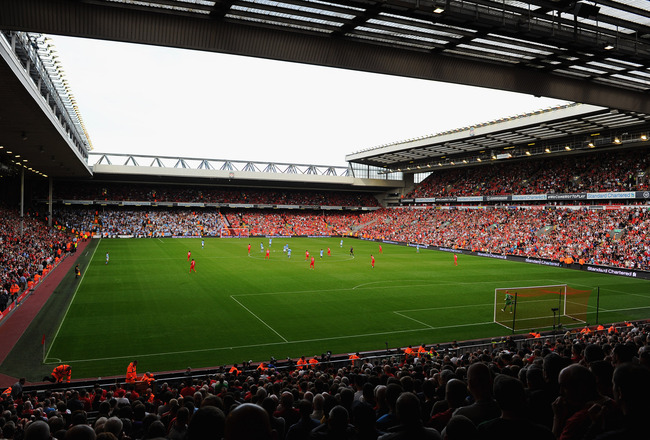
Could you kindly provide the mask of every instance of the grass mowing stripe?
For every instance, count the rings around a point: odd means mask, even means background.
[[[339,248],[339,239],[286,238],[296,258],[288,259],[280,251],[286,239],[273,240],[281,245],[272,248],[270,265],[261,254],[247,257],[247,244],[258,239],[237,241],[206,238],[203,250],[198,239],[101,240],[99,254],[110,251],[111,265],[94,259],[75,295],[47,357],[69,359],[77,378],[124,374],[127,360],[142,356],[144,369],[155,372],[224,365],[251,359],[262,361],[274,356],[278,359],[325,352],[341,353],[382,349],[387,342],[392,348],[423,342],[429,344],[504,335],[503,327],[493,321],[495,287],[557,284],[601,286],[600,309],[609,320],[638,319],[650,304],[648,282],[579,271],[460,255],[458,267],[453,265],[453,254],[384,244],[384,254],[377,253],[378,243],[345,238],[346,248]],[[316,256],[316,270],[308,270],[309,262],[303,260],[305,249]],[[197,261],[197,273],[188,274],[187,251]],[[595,323],[595,294],[590,299],[588,322]],[[331,247],[332,257],[319,258],[319,248]],[[532,309],[543,315],[551,310],[531,303]],[[613,311],[623,298],[629,310]],[[357,258],[350,258],[347,251],[352,243]],[[376,269],[370,268],[370,253],[376,257]],[[636,294],[624,297],[609,288]]]
[[[286,342],[274,342],[262,344],[252,344],[240,346],[217,347],[213,347],[205,349],[173,352],[153,353],[100,358],[90,359],[81,359],[61,361],[67,363],[91,362],[120,359],[129,359],[142,357],[168,356],[192,353],[230,350],[244,348],[255,348],[282,345]],[[325,342],[331,340],[350,338],[355,338],[369,336],[385,336],[396,332],[379,332],[379,333],[339,336],[327,338],[311,339],[291,341],[285,343],[291,344],[301,344],[309,342]],[[462,324],[458,325],[433,327],[424,329],[408,329],[399,331],[396,333],[407,333],[433,329],[438,330],[459,327],[464,327],[490,325],[495,325],[492,321]]]
[[[72,305],[82,283],[87,271],[84,271],[80,280],[75,289],[75,291],[66,311],[55,333],[54,338],[50,342],[50,344],[46,353],[43,360],[43,363],[47,363],[46,361],[49,357],[50,352],[57,338],[62,326],[65,321],[69,311]],[[91,263],[93,259],[98,246],[96,246],[90,259]],[[57,358],[52,358],[59,361],[61,360]],[[100,237],[100,244],[102,239]]]
[[[247,293],[234,295],[238,297],[274,295],[289,294],[304,293],[327,292],[339,292],[343,291],[356,290],[360,287],[362,289],[368,289],[371,287],[361,287],[366,285],[375,284],[373,283],[365,283],[361,285],[350,288],[332,289],[309,290],[299,291],[262,292],[258,293]],[[443,286],[469,285],[486,284],[486,283],[493,284],[495,283],[492,281],[480,281],[476,282],[441,283],[416,284],[406,285],[392,285],[373,287],[375,288],[388,289],[395,288],[418,287]],[[543,280],[530,280],[532,282]],[[408,280],[399,280],[402,281],[410,281]],[[381,282],[386,284],[389,282]],[[493,303],[487,304],[492,305]]]
[[[249,313],[267,327],[282,339],[283,339],[284,342],[288,342],[288,340],[274,329],[258,316],[240,302],[231,295],[231,298],[236,302]]]

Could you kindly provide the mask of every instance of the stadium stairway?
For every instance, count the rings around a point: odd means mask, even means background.
[[[357,225],[350,228],[351,233],[355,233],[362,229],[375,223],[379,220],[378,219],[374,219],[370,221],[363,224]]]

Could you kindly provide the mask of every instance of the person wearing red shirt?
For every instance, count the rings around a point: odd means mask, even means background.
[[[270,261],[270,249],[268,249],[266,250],[265,259],[269,259]]]
[[[196,390],[195,389],[190,382],[187,385],[183,384],[184,385],[181,389],[179,393],[181,396],[185,397],[189,396],[193,396]]]
[[[331,256],[331,250],[328,246],[327,251],[327,255],[330,256]]]
[[[195,261],[196,260],[192,259],[190,268],[189,272],[192,273],[190,272],[195,272],[196,274],[195,265]]]
[[[305,256],[305,257],[306,262],[309,258],[309,251],[306,251]]]
[[[191,256],[191,251],[188,251],[187,256],[187,260],[189,263]]]
[[[247,247],[248,255],[249,256],[250,256],[251,248],[250,242]]]
[[[374,270],[375,264],[375,259],[373,255],[371,253],[371,266]]]
[[[311,269],[315,269],[315,257],[312,257],[310,261],[310,265],[309,268]]]

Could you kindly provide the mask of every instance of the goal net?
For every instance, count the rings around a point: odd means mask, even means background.
[[[587,309],[591,290],[581,290],[573,289],[566,284],[558,285],[499,288],[495,289],[494,310],[494,322],[514,331],[529,330],[534,329],[538,330],[578,324],[587,322]]]
[[[220,238],[238,238],[249,237],[249,229],[247,228],[222,227],[220,230]]]

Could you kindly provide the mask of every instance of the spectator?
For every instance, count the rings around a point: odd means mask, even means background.
[[[303,399],[298,402],[298,408],[300,415],[300,420],[296,423],[289,427],[287,431],[286,440],[307,440],[311,431],[320,425],[320,421],[311,418],[312,406],[310,402]]]
[[[192,417],[188,425],[187,436],[187,440],[193,440],[216,439],[222,438],[225,430],[225,421],[226,419],[223,411],[219,408],[210,405],[206,405],[197,410],[195,414]]]
[[[76,425],[66,430],[64,440],[96,440],[96,435],[94,431],[90,426],[86,425]]]
[[[354,427],[348,423],[349,419],[349,415],[347,410],[343,406],[337,405],[330,410],[328,417],[327,422],[317,427],[311,431],[309,439],[314,440],[340,440],[353,439],[355,434]]]
[[[396,413],[396,406],[397,400],[402,392],[402,387],[396,383],[389,383],[386,387],[386,402],[388,409],[388,413],[385,414],[377,419],[376,425],[378,430],[387,432],[391,427],[396,426],[399,422]]]
[[[274,412],[273,416],[283,418],[285,422],[284,426],[289,427],[298,422],[300,418],[299,410],[293,407],[294,399],[293,395],[290,391],[286,391],[281,394],[280,399],[280,404],[277,411]]]
[[[270,423],[273,430],[278,433],[278,438],[285,438],[285,433],[290,426],[287,426],[284,418],[273,416],[277,408],[277,402],[275,398],[271,397],[266,397],[261,401],[261,405],[268,414]],[[311,405],[309,405],[309,410],[311,414]]]
[[[431,415],[428,426],[432,427],[441,432],[450,420],[455,410],[465,405],[466,404],[467,390],[467,386],[462,380],[456,379],[452,379],[447,382],[445,396],[446,409],[440,407],[441,411]]]
[[[24,440],[50,440],[50,427],[45,421],[41,420],[37,420],[27,425],[24,434]]]
[[[484,422],[478,426],[479,433],[486,438],[497,438],[501,440],[519,440],[523,432],[528,440],[555,440],[552,431],[544,426],[535,424],[530,421],[526,401],[526,394],[523,385],[518,379],[501,374],[494,379],[494,396],[501,410],[501,417]]]
[[[471,405],[462,407],[454,411],[453,415],[462,415],[468,417],[477,427],[480,423],[500,417],[501,411],[497,403],[493,398],[493,384],[491,375],[487,366],[483,363],[473,363],[468,370],[468,389],[474,401]]]
[[[477,429],[471,420],[464,416],[459,415],[457,416],[452,416],[443,432],[443,438],[446,440],[478,440],[479,438]]]
[[[190,415],[189,409],[187,407],[183,407],[178,410],[176,418],[172,421],[171,426],[168,432],[166,437],[170,440],[184,440],[187,436],[187,426],[189,421]]]
[[[422,422],[421,417],[420,401],[415,394],[408,392],[404,392],[398,397],[396,405],[396,412],[399,424],[389,429],[387,433],[379,437],[380,440],[408,440],[412,439],[431,440],[440,440],[441,436],[439,432],[432,428],[425,427]]]
[[[376,428],[376,414],[372,406],[361,402],[353,406],[352,413],[352,423],[356,430],[356,440],[375,440],[383,433]]]
[[[614,373],[613,381],[614,395],[620,409],[624,416],[622,427],[610,430],[597,437],[597,440],[610,440],[646,438],[648,433],[647,421],[646,417],[650,412],[650,402],[647,398],[650,394],[650,370],[644,367],[628,363],[617,367]],[[600,418],[605,414],[608,408],[600,407]]]
[[[259,406],[248,403],[244,403],[234,408],[229,414],[226,420],[224,440],[247,440],[251,439],[262,440],[274,440],[279,438],[277,432],[273,431],[270,425],[268,415],[265,410]]]
[[[597,393],[596,379],[592,373],[584,366],[577,364],[573,364],[564,368],[559,374],[560,396],[553,403],[554,418],[553,429],[555,436],[563,440],[581,439],[589,432],[591,425],[589,410],[594,404],[612,408],[612,403],[611,399],[604,398]]]

